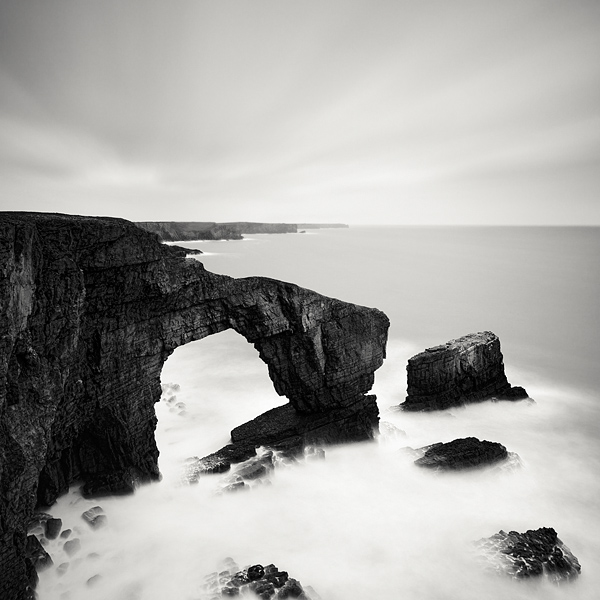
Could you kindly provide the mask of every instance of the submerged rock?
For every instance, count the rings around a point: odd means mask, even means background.
[[[544,528],[529,530],[524,533],[519,533],[515,531],[506,532],[502,531],[490,537],[479,540],[476,544],[485,566],[499,573],[505,574],[516,579],[545,576],[557,583],[577,577],[582,570],[579,561],[557,536],[557,532],[552,528]]]
[[[407,367],[407,380],[408,394],[404,403],[400,405],[404,410],[419,411],[437,410],[488,399],[505,400],[518,400],[527,398],[528,394],[521,386],[514,387],[509,384],[505,376],[503,360],[498,337],[490,331],[485,331],[468,335],[425,350],[409,359]]]
[[[485,440],[481,441],[474,437],[456,439],[447,443],[438,443],[419,449],[424,453],[421,457],[414,461],[415,465],[438,470],[459,470],[494,465],[501,461],[505,461],[510,455],[502,444]]]
[[[65,552],[68,556],[72,556],[81,550],[81,542],[79,538],[72,538],[64,543],[63,548]]]
[[[94,530],[107,524],[107,517],[104,513],[104,510],[100,506],[95,506],[81,514],[81,516]]]
[[[251,489],[255,486],[270,482],[269,477],[276,467],[290,466],[307,461],[321,460],[326,456],[323,448],[316,446],[307,446],[303,448],[298,447],[279,449],[264,447],[255,448],[253,456],[239,463],[231,463],[229,472],[219,483],[219,492],[227,492]],[[183,477],[184,482],[190,484],[196,483],[200,476],[215,472],[206,470],[206,460],[194,457],[187,460]]]

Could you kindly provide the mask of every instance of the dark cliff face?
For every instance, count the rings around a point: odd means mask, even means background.
[[[283,432],[265,415],[258,430],[248,423],[237,435],[248,445],[261,440],[267,432],[271,439],[288,436],[291,419],[295,436],[310,430],[310,441],[335,441],[335,431],[340,430],[339,440],[370,438],[378,417],[374,398],[365,395],[373,384],[374,372],[384,361],[388,321],[382,312],[349,304],[285,283],[264,278],[235,279],[210,273],[198,261],[185,258],[185,250],[159,244],[156,237],[121,219],[26,213],[0,213],[0,446],[0,598],[25,598],[30,565],[24,560],[26,520],[37,504],[50,504],[75,481],[85,481],[88,490],[129,491],[134,482],[156,480],[158,451],[153,437],[156,421],[153,404],[160,399],[160,374],[165,360],[177,346],[232,327],[257,348],[278,393],[290,399]]]

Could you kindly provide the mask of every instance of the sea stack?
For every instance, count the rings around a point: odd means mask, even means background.
[[[499,338],[489,330],[464,336],[425,350],[409,359],[407,367],[407,394],[406,401],[400,405],[404,410],[421,411],[438,410],[493,398],[499,400],[517,400],[527,398],[527,393],[523,388],[510,386],[505,375]]]

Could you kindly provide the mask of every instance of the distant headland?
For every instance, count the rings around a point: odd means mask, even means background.
[[[296,233],[300,230],[328,228],[348,228],[347,224],[317,224],[303,223],[299,224],[277,223],[233,222],[224,223],[208,222],[137,222],[136,225],[147,231],[157,234],[162,241],[223,240],[238,240],[243,239],[243,234],[253,234]]]

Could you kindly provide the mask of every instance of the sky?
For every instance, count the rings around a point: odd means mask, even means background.
[[[599,0],[160,0],[0,0],[0,209],[117,216],[133,220],[196,221],[341,222],[352,224],[600,224],[600,4]]]

